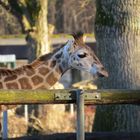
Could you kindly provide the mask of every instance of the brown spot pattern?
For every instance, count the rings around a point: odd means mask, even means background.
[[[56,60],[57,59],[59,59],[62,55],[64,53],[61,52],[55,55]]]
[[[50,65],[50,67],[52,67],[53,68],[56,64],[56,60],[53,60]]]
[[[46,80],[47,83],[51,86],[55,84],[58,79],[56,78],[54,73],[53,72],[49,74]]]
[[[60,74],[63,74],[63,70],[61,66],[59,66],[56,68],[56,72]]]
[[[50,71],[49,68],[44,67],[40,67],[42,68],[39,68],[39,73],[44,76],[45,75]]]
[[[41,77],[37,75],[31,78],[34,85],[37,85],[43,82],[43,78],[41,78]]]
[[[4,82],[11,81],[17,79],[17,75],[13,75],[6,77],[4,80]]]
[[[26,70],[26,72],[27,76],[31,76],[35,74],[35,71],[32,69],[28,69],[30,70]]]
[[[29,82],[28,78],[24,78],[26,77],[19,79],[19,82],[21,86],[21,89],[32,89],[32,87]]]
[[[6,83],[6,87],[9,89],[18,89],[18,84],[15,82],[11,83]]]

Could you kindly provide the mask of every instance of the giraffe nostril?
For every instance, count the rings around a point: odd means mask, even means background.
[[[101,69],[101,70],[105,70],[103,66]]]

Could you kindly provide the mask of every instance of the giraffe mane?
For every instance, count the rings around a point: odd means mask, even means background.
[[[30,64],[25,65],[14,69],[2,68],[0,68],[0,76],[6,76],[18,74],[22,74],[26,71],[31,71],[40,65],[46,62],[46,60],[49,60],[52,56],[54,54],[59,50],[62,48],[58,48],[56,49],[51,53],[40,56],[39,58],[35,60]]]
[[[9,75],[13,73],[13,70],[5,68],[1,68],[0,71],[0,76],[5,76]]]
[[[37,61],[41,61],[39,62],[45,61],[51,58],[55,53],[61,49],[61,47],[54,49],[53,52],[46,54],[43,55],[38,58]]]
[[[30,65],[25,65],[23,66],[22,66],[18,68],[14,69],[0,68],[0,76],[6,76],[18,74],[22,74],[27,70],[33,70],[32,66]]]
[[[78,31],[80,32],[73,33],[72,35],[76,41],[77,39],[78,41],[78,39],[83,37],[83,35],[84,35],[82,31]]]

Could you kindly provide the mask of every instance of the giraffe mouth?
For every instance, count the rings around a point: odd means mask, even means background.
[[[99,77],[108,77],[108,72],[105,70],[104,69],[100,71],[95,70],[94,72],[92,68],[92,70],[90,70],[86,68],[74,65],[71,65],[72,68],[76,69],[90,73],[93,75],[97,75]]]
[[[107,71],[103,70],[105,71],[97,72],[98,77],[108,77],[109,76]]]

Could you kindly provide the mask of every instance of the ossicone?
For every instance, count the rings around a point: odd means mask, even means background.
[[[78,31],[78,32],[72,34],[72,35],[74,38],[76,40],[80,38],[83,38],[84,33],[82,31]]]
[[[73,37],[76,43],[77,41],[78,45],[80,43],[84,43],[84,33],[82,31],[78,31],[78,32],[72,34]]]

